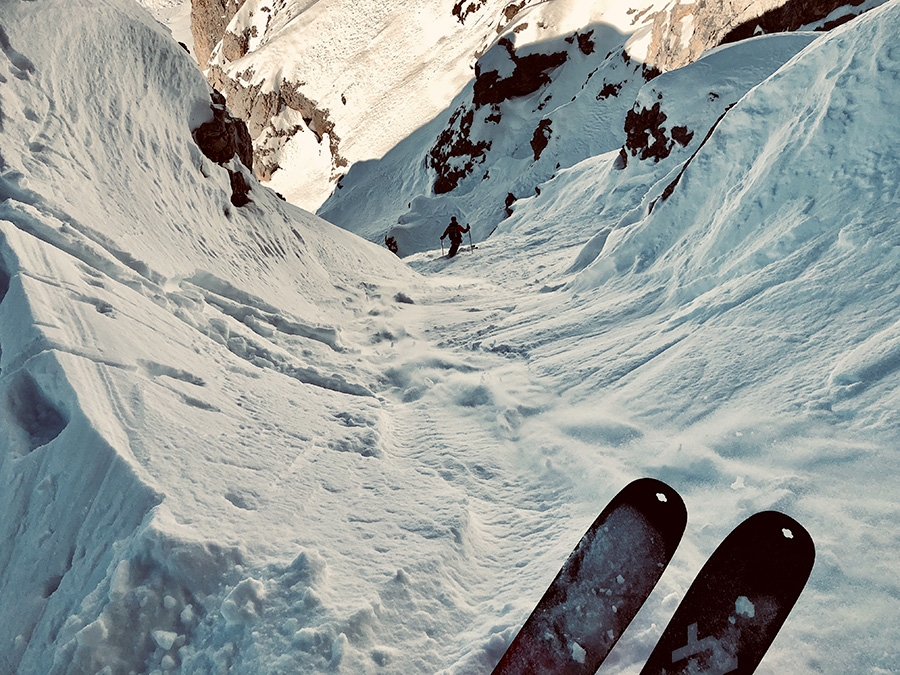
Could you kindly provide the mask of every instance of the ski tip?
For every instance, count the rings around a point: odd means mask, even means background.
[[[767,510],[753,514],[736,527],[725,541],[742,541],[756,548],[760,553],[754,553],[751,557],[760,557],[770,561],[779,560],[780,576],[789,580],[801,589],[810,576],[815,560],[815,544],[810,534],[798,521],[779,511]],[[760,563],[761,568],[765,568],[765,564]]]
[[[702,672],[733,673],[737,675],[751,675],[758,666],[798,599],[812,570],[815,554],[814,542],[806,529],[790,516],[776,511],[763,511],[750,516],[733,529],[707,560],[682,600],[642,670],[640,675],[685,675]]]
[[[667,558],[671,558],[681,539],[687,525],[687,509],[683,500],[679,493],[669,485],[657,479],[646,477],[635,480],[622,489],[610,504],[611,509],[625,503],[639,511],[656,530],[666,534],[664,541]]]

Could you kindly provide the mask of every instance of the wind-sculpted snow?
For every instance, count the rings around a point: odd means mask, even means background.
[[[892,643],[897,638],[895,602],[881,595],[882,555],[897,548],[877,514],[897,512],[890,498],[898,486],[890,467],[896,455],[898,387],[896,212],[900,198],[897,161],[890,151],[900,140],[895,122],[900,66],[893,43],[900,20],[900,4],[893,2],[825,35],[768,36],[717,50],[689,67],[657,77],[636,96],[640,110],[659,104],[666,117],[660,132],[682,125],[695,132],[689,142],[658,161],[629,154],[624,164],[616,151],[587,159],[542,185],[540,194],[518,202],[513,214],[473,256],[455,261],[444,274],[484,269],[506,289],[528,289],[532,297],[487,335],[470,331],[480,349],[512,344],[534,370],[591,407],[583,416],[614,416],[623,409],[645,421],[637,442],[625,440],[646,472],[704,494],[703,499],[686,501],[710,512],[691,517],[705,523],[730,498],[745,515],[760,506],[794,512],[810,523],[822,556],[796,614],[785,625],[787,649],[765,657],[769,668],[786,672],[892,670],[897,650],[871,652],[869,641]],[[649,624],[633,633],[625,662],[610,664],[607,672],[636,672],[656,637]],[[804,643],[812,634],[829,634],[843,645],[823,660],[819,646]],[[412,262],[423,270],[441,270],[444,264],[413,255]],[[822,627],[821,616],[851,625]],[[662,430],[675,436],[656,443],[654,435]],[[854,513],[844,518],[830,511],[831,506]],[[873,616],[891,616],[892,628],[884,624]],[[668,197],[662,196],[684,170]]]
[[[169,672],[183,664],[191,672],[206,672],[235,659],[233,633],[255,620],[268,599],[255,578],[238,570],[265,550],[222,522],[221,510],[228,509],[251,540],[278,518],[271,511],[272,486],[299,469],[307,444],[336,455],[374,459],[384,453],[375,393],[383,387],[380,363],[361,360],[350,348],[342,324],[363,316],[351,334],[384,331],[368,325],[372,304],[389,313],[396,297],[414,293],[415,278],[389,254],[283,202],[252,181],[250,205],[233,208],[229,172],[242,171],[235,158],[220,166],[203,156],[190,133],[211,116],[208,87],[185,52],[131,2],[96,2],[48,32],[46,12],[68,12],[65,3],[7,3],[2,17],[2,111],[0,175],[0,475],[2,482],[0,546],[0,673]],[[296,501],[286,512],[301,513],[305,493],[289,480],[280,488]],[[337,425],[335,414],[351,414],[362,425]],[[302,529],[283,522],[288,539]]]
[[[432,194],[421,160],[446,120],[423,127],[382,161],[356,165],[365,182],[347,179],[336,209],[367,228],[381,212],[439,230],[408,258],[417,275],[392,254],[285,203],[247,175],[252,204],[233,206],[228,170],[203,156],[190,133],[211,116],[209,89],[185,52],[132,2],[103,0],[72,10],[64,0],[3,4],[4,49],[0,58],[0,513],[0,673],[489,673],[598,509],[627,482],[644,474],[666,479],[684,495],[691,517],[684,540],[648,602],[610,656],[605,673],[637,672],[697,570],[722,537],[749,513],[770,508],[789,512],[812,532],[820,555],[813,576],[763,666],[774,672],[891,672],[898,661],[896,455],[898,393],[897,124],[899,4],[895,1],[824,36],[765,36],[716,51],[692,66],[645,82],[642,65],[602,46],[618,32],[595,29],[590,56],[573,39],[563,78],[545,91],[504,103],[506,121],[524,121],[519,160],[506,156],[471,178],[471,203]],[[438,260],[434,238],[462,204],[474,210],[483,195],[491,213],[510,214],[476,250]],[[621,160],[626,110],[652,109],[659,102],[667,157]],[[539,118],[553,121],[534,174],[520,171],[534,159],[535,108],[552,93]],[[602,149],[567,131],[580,121],[603,137]],[[383,167],[417,165],[399,185]],[[540,3],[543,12],[582,4]],[[464,91],[447,111],[471,101]]]
[[[733,396],[785,367],[777,361],[764,369],[765,354],[775,355],[786,349],[807,354],[823,329],[843,313],[875,317],[885,312],[884,284],[867,282],[870,251],[889,245],[895,187],[891,183],[893,161],[883,151],[897,131],[884,121],[891,115],[895,61],[881,25],[889,11],[859,20],[872,53],[856,51],[856,31],[841,31],[818,40],[752,90],[731,79],[703,82],[699,79],[715,72],[714,65],[732,58],[751,64],[745,52],[722,49],[686,69],[668,74],[647,85],[638,100],[660,101],[671,125],[681,124],[698,131],[688,145],[661,162],[629,160],[625,169],[610,159],[597,159],[578,167],[532,201],[524,214],[511,220],[507,231],[517,234],[533,228],[535,218],[583,220],[590,205],[585,176],[603,176],[606,201],[594,240],[582,249],[572,268],[571,290],[583,294],[596,289],[619,298],[604,324],[622,316],[666,317],[665,328],[632,344],[609,345],[603,365],[583,381],[586,387],[609,386],[666,355],[667,360],[689,360],[700,338],[725,346],[740,329],[729,317],[753,315],[753,349],[733,355],[732,375],[726,382],[700,365],[688,381],[657,383],[672,392],[690,392],[702,400]],[[866,349],[872,367],[855,357],[840,357],[868,335],[843,329],[829,341],[832,356],[846,363],[847,376],[826,366],[812,368],[796,392],[811,406],[830,410],[836,402],[831,386],[843,396],[854,378],[871,379],[874,371],[892,372],[890,330]],[[703,108],[669,99],[691,91],[709,92]],[[733,104],[704,145],[696,149],[717,111]],[[835,299],[817,311],[801,309],[826,289]],[[891,257],[877,256],[879,279],[891,276]],[[692,161],[667,199],[660,199],[687,159]],[[797,50],[807,38],[801,36],[777,38],[790,50]],[[856,86],[863,71],[876,79],[877,86]],[[791,311],[794,318],[783,326],[780,312]],[[680,79],[692,86],[670,86]],[[739,49],[753,50],[752,41]]]

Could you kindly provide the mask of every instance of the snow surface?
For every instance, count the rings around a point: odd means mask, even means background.
[[[72,12],[66,1],[4,2],[0,24],[0,613],[0,673],[488,673],[586,528],[620,487],[643,474],[664,479],[683,495],[690,516],[685,537],[662,581],[599,672],[636,674],[703,561],[736,524],[759,509],[780,509],[806,525],[819,552],[810,582],[758,673],[900,673],[900,513],[896,470],[900,419],[900,169],[896,112],[900,103],[900,2],[894,0],[826,35],[807,39],[754,81],[733,75],[755,43],[766,54],[774,36],[721,51],[638,92],[697,125],[695,140],[659,163],[635,158],[617,169],[617,149],[587,157],[546,183],[476,249],[445,262],[434,249],[403,260],[280,200],[250,178],[252,205],[232,207],[228,173],[202,156],[189,132],[210,117],[208,87],[184,50],[139,5],[123,0],[97,0]],[[678,81],[706,82],[732,94],[692,105]],[[659,196],[691,159],[667,200]],[[385,172],[385,191],[406,177]]]
[[[356,163],[318,213],[326,219],[377,243],[389,235],[397,241],[401,257],[433,248],[452,214],[472,225],[475,244],[485,239],[526,199],[540,193],[556,175],[586,159],[621,149],[626,141],[624,118],[631,108],[648,109],[662,102],[668,117],[665,128],[684,126],[694,136],[685,146],[670,139],[673,151],[664,166],[677,166],[697,149],[711,123],[753,86],[761,82],[820,34],[808,32],[766,36],[764,42],[746,41],[722,51],[713,50],[690,68],[678,70],[647,82],[644,64],[624,55],[623,46],[629,43],[628,28],[615,26],[595,18],[582,24],[560,21],[554,37],[538,44],[531,31],[516,33],[518,25],[538,25],[532,19],[538,8],[516,20],[505,33],[525,53],[537,43],[544,52],[566,51],[567,61],[552,73],[552,83],[530,95],[505,101],[498,106],[474,106],[472,82],[453,100],[451,111],[473,111],[472,140],[491,144],[480,161],[463,155],[456,163],[472,162],[476,167],[453,192],[433,194],[434,171],[427,167],[428,157],[450,114],[437,118],[402,141],[380,160]],[[503,74],[510,58],[505,47],[495,46],[478,61],[482,71],[495,70]],[[546,148],[537,159],[530,143],[535,129],[542,123],[550,123]],[[590,34],[594,53],[584,54],[571,38],[575,34]],[[638,171],[642,179],[658,180],[663,174],[656,172]],[[643,195],[630,183],[626,186],[631,195]],[[611,209],[623,209],[621,201],[611,201]],[[403,179],[386,181],[384,176],[397,176]],[[634,181],[634,169],[626,173]]]
[[[169,28],[174,39],[184,44],[193,54],[193,36],[191,30],[191,0],[136,0],[161,23]]]

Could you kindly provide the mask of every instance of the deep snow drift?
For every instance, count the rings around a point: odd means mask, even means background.
[[[448,263],[431,250],[402,263],[391,254],[277,199],[251,180],[249,206],[233,207],[227,170],[202,156],[190,131],[211,116],[208,88],[185,52],[135,4],[104,0],[73,14],[62,0],[5,3],[0,24],[0,428],[0,673],[294,673],[488,673],[577,540],[608,499],[631,479],[647,474],[667,481],[685,497],[689,529],[659,585],[600,673],[635,673],[707,555],[747,515],[765,508],[781,509],[808,527],[819,557],[809,584],[759,672],[899,672],[897,476],[900,318],[897,142],[900,6],[896,0],[824,36],[771,37],[717,51],[700,62],[647,84],[635,96],[695,132],[692,141],[659,162],[613,151],[587,158],[543,184],[477,249]],[[735,64],[758,64],[756,79],[735,74]],[[686,84],[707,89],[699,106],[685,92]],[[48,26],[46,12],[66,12],[67,21]],[[385,190],[405,177],[385,174]]]

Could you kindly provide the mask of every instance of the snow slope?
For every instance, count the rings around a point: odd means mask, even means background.
[[[379,364],[362,360],[344,333],[344,319],[395,310],[393,283],[409,291],[415,277],[390,254],[277,199],[269,190],[253,188],[251,206],[233,208],[227,171],[201,156],[190,130],[211,116],[208,86],[183,50],[138,6],[123,2],[99,2],[48,30],[45,12],[63,10],[65,3],[7,3],[3,13],[2,132],[0,310],[3,506],[0,643],[0,672],[148,671],[172,661],[167,652],[185,645],[168,637],[200,630],[203,598],[222,585],[251,553],[257,560],[275,551],[280,558],[299,529],[258,504],[277,482],[288,499],[277,505],[302,520],[304,491],[290,481],[291,466],[304,477],[302,448],[313,441],[345,451],[346,460],[377,454],[378,405],[372,393],[383,377]],[[278,538],[265,541],[274,530],[253,523],[280,522]],[[223,526],[223,511],[231,509],[233,526]]]
[[[490,149],[474,162],[477,168],[445,194],[434,194],[435,174],[426,167],[430,143],[442,133],[437,120],[404,141],[378,162],[356,164],[320,212],[323,217],[375,242],[389,235],[398,241],[400,255],[433,248],[452,214],[471,224],[476,243],[488,237],[518,206],[520,201],[540,193],[559,171],[590,157],[625,148],[632,157],[653,143],[652,133],[664,135],[665,153],[651,149],[652,158],[668,168],[681,162],[695,150],[724,109],[808,44],[816,33],[774,34],[758,45],[751,41],[736,44],[723,56],[712,55],[695,67],[661,75],[645,87],[644,67],[614,47],[622,36],[614,32],[605,48],[598,40],[596,51],[612,50],[600,67],[560,39],[559,43],[576,55],[553,74],[552,83],[524,98],[503,102],[500,115],[493,107],[478,109],[472,137],[484,133],[476,129],[482,117],[502,117],[500,123],[479,141],[490,143]],[[546,122],[550,138],[537,159],[530,142],[534,135],[527,131]],[[457,100],[460,111],[471,110],[472,85]],[[671,111],[661,121],[649,113],[662,103]],[[542,113],[542,101],[563,101],[562,105]],[[681,99],[675,104],[658,100],[662,92]],[[627,177],[649,175],[643,169],[625,172]],[[672,129],[681,126],[685,135],[674,140]],[[649,178],[658,180],[658,165]],[[384,180],[383,176],[396,176],[399,180]],[[465,154],[460,161],[472,161]]]
[[[410,256],[407,262],[278,199],[234,160],[227,166],[250,180],[252,205],[233,207],[227,170],[202,157],[190,131],[210,116],[208,88],[184,51],[138,5],[120,0],[96,1],[63,23],[48,25],[46,11],[66,11],[64,0],[4,3],[0,28],[0,481],[0,673],[488,673],[587,525],[622,486],[642,474],[663,478],[684,496],[690,518],[685,538],[657,589],[600,673],[635,673],[707,555],[740,520],[760,509],[780,508],[807,526],[817,543],[818,560],[808,587],[758,672],[898,673],[898,481],[894,472],[898,428],[897,161],[895,155],[900,3],[895,0],[824,36],[770,37],[730,47],[646,85],[631,98],[695,132],[691,141],[658,161],[615,148],[582,160],[543,183],[477,250],[447,263],[432,250]],[[407,177],[384,173],[385,192]]]
[[[149,11],[158,21],[170,29],[175,40],[182,43],[193,53],[193,37],[191,31],[191,0],[138,0],[139,4]]]
[[[643,25],[633,15],[646,15],[656,6],[603,2],[551,2],[525,7],[506,25],[475,65],[476,79],[471,79],[446,110],[373,162],[356,162],[318,212],[326,219],[375,242],[389,236],[397,240],[400,256],[431,248],[453,214],[472,225],[474,241],[485,239],[502,220],[515,199],[533,195],[558,169],[621,146],[623,138],[622,120],[641,85],[654,74],[625,51]],[[385,176],[403,176],[402,182],[381,180]]]
[[[228,35],[246,36],[246,48],[231,54],[221,42],[211,56],[209,66],[242,87],[263,94],[296,88],[308,100],[309,112],[287,107],[271,123],[264,119],[260,137],[255,137],[257,148],[265,148],[265,162],[284,169],[274,173],[270,184],[293,202],[314,209],[326,198],[348,163],[378,157],[447,105],[448,93],[459,91],[471,76],[472,55],[490,41],[505,1],[493,0],[471,4],[478,9],[473,13],[466,12],[466,26],[447,0],[418,1],[414,7],[400,0],[370,3],[347,0],[319,0],[315,2],[272,2],[268,0],[247,0],[229,24]],[[313,130],[312,118],[321,114],[335,127]],[[415,92],[415,100],[395,95],[397,91]],[[244,108],[233,100],[238,96],[229,92],[233,108]]]

